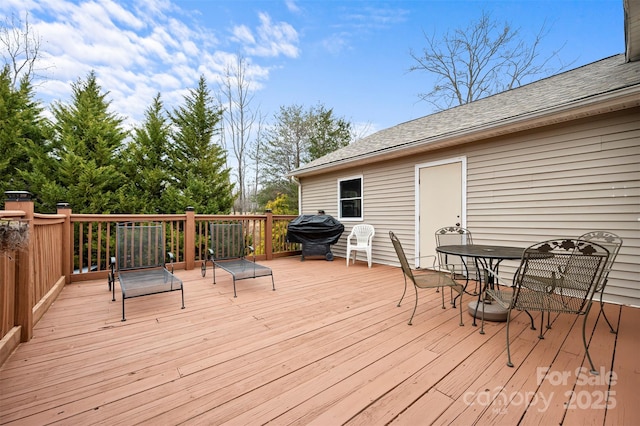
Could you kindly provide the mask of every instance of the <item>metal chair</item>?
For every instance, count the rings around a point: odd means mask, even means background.
[[[619,236],[611,232],[605,231],[594,231],[583,234],[579,239],[591,242],[594,242],[606,248],[610,254],[604,272],[603,272],[600,284],[596,290],[596,292],[600,294],[600,310],[605,320],[610,328],[610,332],[614,334],[618,332],[616,331],[607,317],[604,309],[603,294],[608,280],[608,276],[610,272],[622,245],[623,241]]]
[[[435,233],[436,246],[449,245],[473,245],[472,233],[468,229],[457,226],[449,226],[438,229]],[[444,268],[448,271],[457,270],[461,272],[464,271],[465,282],[464,289],[467,294],[474,296],[478,296],[478,290],[477,288],[479,281],[478,265],[474,263],[473,269],[474,273],[473,279],[476,281],[476,287],[473,292],[467,292],[466,290],[469,283],[470,275],[469,269],[467,261],[464,257],[459,257],[460,263],[451,260],[448,254],[438,253],[438,261],[441,268]],[[457,302],[452,296],[452,305]]]
[[[348,268],[351,251],[355,251],[353,258],[353,263],[355,264],[358,249],[359,250],[365,251],[367,257],[368,267],[371,268],[372,262],[372,240],[375,234],[375,230],[372,225],[364,224],[358,224],[353,227],[347,239],[346,262]]]
[[[447,286],[458,292],[461,298],[463,291],[463,286],[455,281],[453,272],[448,273],[438,270],[435,256],[427,256],[434,258],[434,269],[422,269],[416,274],[410,267],[401,243],[391,230],[389,235],[402,268],[405,286],[402,296],[397,306],[399,307],[406,293],[407,287],[407,278],[414,284],[415,296],[415,303],[413,311],[408,324],[412,326],[412,321],[416,311],[418,302],[418,288],[422,289],[433,288],[437,289]],[[460,314],[460,326],[463,326],[462,313],[462,299],[459,304]],[[442,298],[442,308],[445,309],[444,296],[444,292],[441,292]]]
[[[486,274],[492,274],[499,284],[508,285],[510,289],[486,288],[484,297],[508,310],[506,331],[508,366],[513,367],[511,359],[509,341],[509,327],[513,310],[525,311],[531,320],[531,329],[535,330],[534,321],[529,311],[541,311],[541,318],[539,339],[543,339],[542,329],[545,313],[547,313],[547,328],[551,328],[549,318],[551,313],[565,313],[584,316],[582,328],[582,336],[584,348],[591,367],[592,374],[597,374],[588,350],[585,332],[587,317],[591,307],[593,297],[599,286],[609,258],[609,251],[603,246],[580,239],[561,239],[540,242],[525,249],[520,265],[515,274],[511,284],[507,283],[493,271],[486,269]],[[482,304],[482,326],[484,326],[484,304]]]
[[[207,262],[211,261],[213,264],[213,284],[216,284],[216,269],[220,268],[231,274],[233,279],[233,283],[234,297],[237,297],[236,286],[236,280],[250,279],[265,276],[271,276],[272,286],[272,290],[275,291],[275,285],[272,270],[268,267],[255,263],[255,255],[254,248],[245,242],[245,235],[243,227],[241,223],[220,223],[210,222],[211,246],[209,250],[209,257],[202,261],[201,270],[201,275],[205,278]],[[246,258],[247,252],[253,253],[253,261]]]
[[[116,256],[110,259],[108,278],[109,289],[112,293],[112,301],[115,301],[115,281],[117,276],[122,292],[122,321],[126,321],[125,314],[125,299],[166,292],[181,291],[181,309],[185,308],[184,301],[183,282],[173,274],[173,253],[167,253],[171,260],[171,272],[167,268],[165,262],[165,242],[164,227],[162,223],[139,224],[128,222],[117,224],[116,233]]]
[[[451,245],[469,245],[473,244],[472,232],[467,229],[457,226],[449,226],[438,229],[435,233],[436,246]],[[438,256],[440,265],[444,267],[451,265],[460,272],[464,270],[464,274],[467,284],[470,277],[469,270],[466,259],[460,256],[460,263],[456,263],[451,260],[448,255],[439,253]],[[476,281],[478,277],[477,268],[474,268]],[[473,295],[477,295],[477,293],[473,293]]]

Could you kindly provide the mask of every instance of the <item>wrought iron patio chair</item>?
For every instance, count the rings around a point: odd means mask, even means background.
[[[256,278],[264,276],[271,276],[272,288],[275,292],[275,285],[272,270],[268,267],[255,263],[255,249],[246,243],[245,238],[246,238],[242,223],[218,223],[212,222],[209,224],[211,243],[211,247],[208,251],[210,256],[202,262],[201,271],[203,278],[206,274],[206,270],[207,262],[212,262],[213,266],[213,284],[216,284],[216,268],[220,268],[231,274],[233,279],[233,283],[234,297],[237,297],[236,286],[236,281],[240,280]],[[247,251],[252,254],[253,260],[246,259]]]
[[[471,231],[465,228],[458,226],[449,226],[438,229],[435,233],[436,246],[438,247],[444,245],[468,245],[473,244],[473,240]],[[460,262],[451,259],[447,254],[438,253],[438,261],[443,267],[447,265],[452,265],[460,272],[464,271],[465,278],[468,282],[470,275],[467,259],[459,256]],[[476,272],[475,267],[472,272]],[[477,274],[475,276],[477,279]]]
[[[545,312],[547,316],[547,328],[551,328],[549,318],[552,313],[564,313],[584,316],[582,331],[583,344],[593,374],[597,374],[588,350],[585,331],[587,317],[591,307],[593,297],[601,281],[601,277],[606,267],[609,254],[607,249],[598,244],[578,239],[558,239],[537,243],[524,250],[521,262],[510,285],[494,271],[486,270],[486,274],[492,274],[500,286],[485,289],[484,300],[490,300],[508,310],[506,332],[508,366],[513,368],[509,343],[509,329],[513,310],[525,311],[531,322],[531,329],[535,330],[534,320],[529,311],[541,311],[540,332],[538,338],[543,339],[543,328]],[[482,325],[484,328],[484,302],[482,308]],[[505,290],[504,285],[511,287]]]
[[[413,283],[415,292],[415,305],[408,324],[412,326],[412,321],[416,311],[418,302],[418,289],[424,289],[433,288],[438,289],[444,287],[449,287],[456,291],[461,297],[463,292],[463,285],[457,283],[454,279],[455,272],[443,272],[437,268],[437,260],[436,256],[426,256],[434,258],[434,264],[433,269],[421,269],[415,273],[411,268],[407,260],[404,250],[400,241],[391,230],[389,235],[402,268],[405,286],[402,296],[397,306],[400,307],[406,293],[407,287],[407,278]],[[460,300],[459,308],[460,312],[460,326],[463,326],[462,313],[462,300]],[[444,296],[444,291],[441,292],[442,300],[442,308],[445,309]]]
[[[354,251],[353,258],[353,263],[355,264],[358,249],[365,252],[367,257],[368,267],[371,268],[372,262],[372,241],[375,234],[375,230],[373,226],[368,224],[357,224],[352,228],[351,232],[347,238],[347,245],[346,262],[348,268],[351,252]]]
[[[578,238],[590,242],[594,242],[606,248],[610,252],[609,257],[599,285],[596,289],[596,293],[599,293],[600,311],[609,326],[611,333],[617,333],[607,316],[604,310],[604,305],[603,298],[604,290],[608,281],[608,277],[614,263],[624,241],[617,235],[611,232],[605,231],[593,231],[584,234]]]
[[[126,321],[125,314],[125,299],[166,292],[181,291],[182,310],[185,308],[184,299],[183,282],[173,274],[173,253],[167,253],[171,260],[171,272],[167,269],[165,261],[165,248],[164,227],[161,223],[141,224],[127,222],[117,224],[116,231],[116,256],[110,258],[110,269],[108,275],[109,288],[112,292],[112,301],[115,301],[115,284],[116,274],[122,291],[122,321]]]
[[[443,253],[437,253],[439,265],[448,270],[456,270],[460,272],[464,271],[465,284],[464,289],[469,295],[478,296],[477,286],[480,281],[478,268],[474,261],[472,262],[471,271],[468,264],[469,260],[463,257],[458,256],[459,261],[451,259],[450,255]],[[438,229],[435,233],[436,246],[449,245],[469,245],[473,244],[473,240],[471,231],[465,228],[458,226],[449,226]],[[475,290],[471,292],[467,292],[467,288],[470,279],[475,280],[476,284]],[[455,299],[452,298],[452,303],[455,303]]]

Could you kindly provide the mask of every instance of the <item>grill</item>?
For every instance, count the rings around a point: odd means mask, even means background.
[[[301,261],[305,260],[305,257],[312,256],[324,256],[327,261],[333,260],[333,254],[331,253],[330,246],[337,243],[344,230],[344,225],[331,216],[324,214],[316,215],[302,215],[291,221],[288,225],[286,238],[288,242],[297,243],[302,243],[302,252]]]

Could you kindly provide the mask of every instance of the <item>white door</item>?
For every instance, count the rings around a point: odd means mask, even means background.
[[[466,181],[465,176],[466,162],[464,158],[457,158],[441,162],[424,164],[417,166],[418,172],[418,204],[417,236],[418,240],[416,244],[417,252],[420,257],[436,254],[435,231],[441,227],[457,225],[465,227],[466,223],[465,216],[466,212],[465,199],[465,187]],[[430,267],[431,259],[425,259],[422,263],[428,262],[423,266],[417,259],[416,266]]]

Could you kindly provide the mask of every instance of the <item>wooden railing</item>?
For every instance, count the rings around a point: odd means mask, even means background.
[[[145,223],[160,222],[165,226],[165,250],[175,255],[175,269],[192,269],[199,266],[207,256],[210,242],[208,224],[212,222],[227,223],[242,223],[248,244],[254,247],[257,259],[264,260],[300,253],[300,246],[285,242],[287,224],[296,216],[288,215],[274,215],[270,212],[260,215],[199,215],[190,209],[183,214],[167,215],[127,215],[73,214],[69,205],[59,204],[57,214],[46,215],[34,213],[34,206],[28,193],[11,193],[5,204],[5,210],[0,212],[0,219],[18,220],[28,224],[30,237],[26,248],[0,254],[0,366],[19,343],[31,339],[34,326],[67,283],[98,279],[107,279],[110,261],[115,255],[116,224],[123,222]]]
[[[165,224],[165,249],[175,256],[175,267],[179,269],[192,269],[200,264],[207,256],[210,243],[209,222],[228,223],[242,223],[246,240],[255,250],[256,258],[260,260],[269,260],[275,257],[294,255],[300,250],[298,244],[285,243],[286,225],[296,216],[267,214],[261,215],[197,215],[189,211],[184,214],[172,215],[102,215],[70,214],[70,223],[72,230],[71,252],[68,257],[72,260],[70,282],[106,278],[109,266],[109,260],[115,253],[116,224],[123,222],[142,224],[153,222]]]

